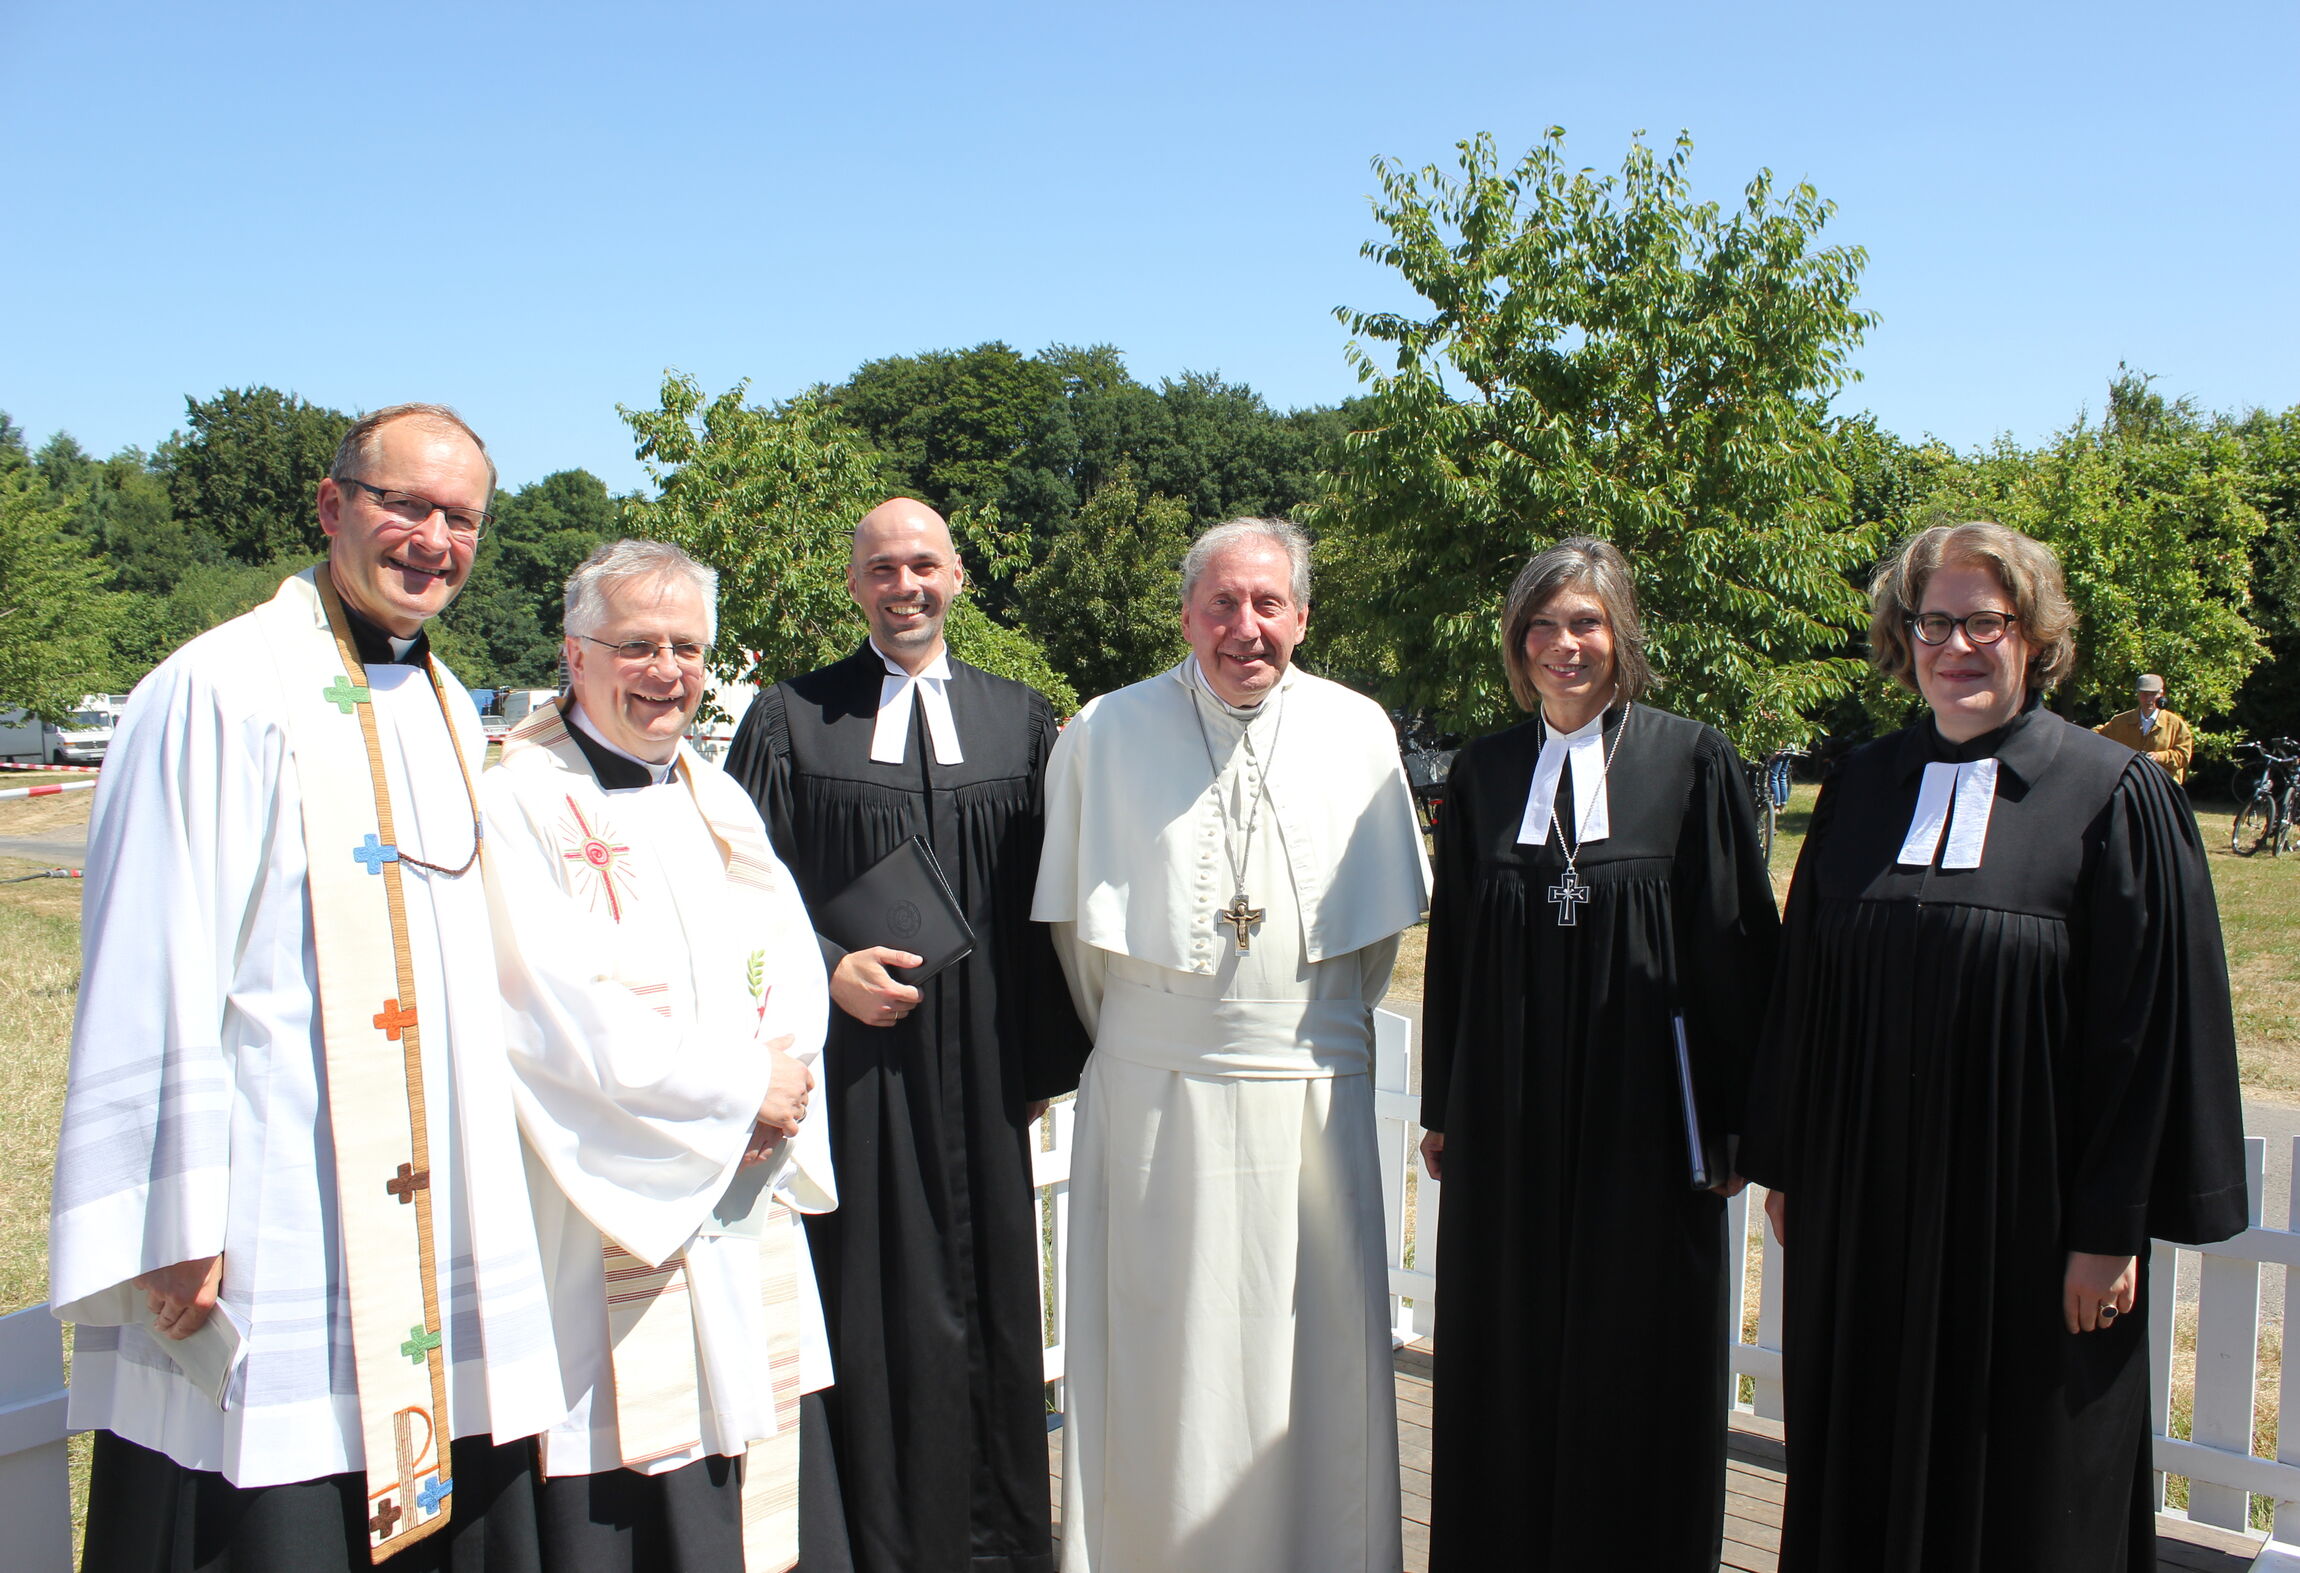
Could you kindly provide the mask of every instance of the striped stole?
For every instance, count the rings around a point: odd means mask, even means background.
[[[370,692],[324,566],[292,577],[255,614],[266,635],[279,682],[287,741],[299,782],[319,985],[318,1012],[367,1482],[366,1526],[371,1560],[377,1563],[447,1524],[450,1511],[447,1375],[442,1343],[444,1307],[432,1206],[421,1029],[393,814]],[[450,740],[455,732],[435,667],[427,671]]]

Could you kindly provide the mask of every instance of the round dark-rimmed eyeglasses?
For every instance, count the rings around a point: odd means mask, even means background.
[[[612,650],[621,659],[636,665],[650,665],[656,660],[659,652],[668,650],[678,665],[692,667],[702,666],[710,652],[710,645],[692,641],[664,643],[642,639],[612,642],[581,634],[586,641]]]
[[[1922,613],[1907,619],[1907,624],[1918,641],[1928,646],[1945,644],[1955,630],[1962,630],[1968,642],[1976,646],[1992,644],[2001,640],[2010,625],[2017,621],[2015,614],[1983,609],[1959,618],[1940,613]]]
[[[380,508],[411,527],[421,526],[435,513],[442,515],[450,533],[476,540],[493,517],[492,512],[440,504],[412,493],[380,487],[356,478],[347,478],[346,484],[356,486],[373,497]]]

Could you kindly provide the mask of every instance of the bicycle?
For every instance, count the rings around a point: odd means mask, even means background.
[[[2236,856],[2251,857],[2265,847],[2274,858],[2290,847],[2300,848],[2300,837],[2295,828],[2296,795],[2300,795],[2300,775],[2293,767],[2300,764],[2300,744],[2286,736],[2239,746],[2238,753],[2258,755],[2259,767],[2249,799],[2241,804],[2231,825],[2231,851]]]
[[[1793,761],[1806,755],[1804,750],[1784,747],[1763,760],[1743,763],[1755,809],[1760,857],[1769,864],[1779,813],[1790,801]]]

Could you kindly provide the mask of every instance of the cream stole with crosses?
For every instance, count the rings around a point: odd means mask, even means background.
[[[634,1468],[699,1446],[699,1364],[684,1250],[650,1264],[607,1237],[602,1245],[618,1442],[624,1466]],[[746,1573],[781,1573],[797,1561],[798,1409],[801,1392],[798,1240],[791,1211],[756,1185],[760,1176],[746,1170],[730,1194],[759,1192],[744,1221],[707,1230],[756,1237],[759,1298],[774,1399],[775,1434],[749,1441],[742,1499]],[[721,778],[706,784],[693,757],[682,748],[677,770],[722,856],[727,918],[737,951],[750,956],[743,984],[763,1014],[767,989],[766,957],[775,948],[798,945],[812,961],[812,932],[747,800]],[[598,875],[611,921],[621,923],[625,910],[610,874],[617,854],[628,849],[610,844],[605,824],[591,825],[572,798],[557,862],[568,880]],[[589,781],[592,771],[556,707],[536,711],[505,739],[503,766],[519,770],[538,762],[527,750],[543,750],[565,771]],[[621,982],[642,999],[665,991],[667,979],[623,975]],[[774,1173],[780,1158],[769,1158],[764,1168]]]
[[[377,1563],[448,1523],[454,1482],[447,1470],[448,1375],[441,1345],[445,1302],[431,1192],[425,1079],[420,1047],[424,1002],[418,1000],[390,797],[371,695],[334,590],[321,568],[292,577],[256,613],[277,667],[286,733],[300,783],[319,984],[319,1018],[368,1490],[369,1554]],[[450,738],[456,736],[436,667],[427,672]]]

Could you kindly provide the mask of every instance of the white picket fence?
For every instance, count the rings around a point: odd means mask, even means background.
[[[2159,1507],[2167,1473],[2190,1479],[2189,1518],[2245,1533],[2254,1496],[2273,1504],[2274,1534],[2254,1567],[2300,1573],[2300,1432],[2280,1422],[2287,1408],[2300,1417],[2300,1360],[2284,1362],[2273,1390],[2258,1390],[2263,1269],[2284,1269],[2284,1307],[2300,1289],[2300,1185],[2281,1229],[2260,1226],[2265,1143],[2256,1137],[2246,1143],[2253,1227],[2204,1251],[2156,1241],[2151,1282],[2152,1417]],[[63,1573],[72,1566],[60,1328],[43,1306],[0,1318],[0,1522],[9,1536],[7,1566],[28,1573]],[[1441,1186],[1418,1172],[1418,1098],[1411,1090],[1411,1022],[1387,1011],[1377,1012],[1375,1086],[1393,1331],[1399,1342],[1429,1336],[1434,1325],[1436,1228]],[[1749,1243],[1754,1188],[1728,1204],[1729,1238],[1743,1242],[1745,1269],[1733,1319],[1732,1370],[1751,1379],[1753,1401],[1741,1408],[1766,1418],[1781,1417],[1781,1305],[1778,1248],[1765,1230],[1760,1243]],[[1041,1220],[1052,1247],[1044,1288],[1049,1327],[1044,1369],[1058,1396],[1064,1372],[1064,1308],[1061,1273],[1069,1238],[1069,1180],[1075,1104],[1066,1098],[1049,1112],[1034,1166]],[[2196,1311],[2190,1439],[2169,1437],[2177,1301],[2191,1284]],[[2252,1454],[2256,1398],[2279,1419],[2274,1459]],[[1754,1294],[1756,1340],[1740,1338]],[[2267,1320],[2281,1347],[2285,1318],[2281,1311]],[[2295,1173],[2300,1175],[2300,1138],[2294,1138]]]

